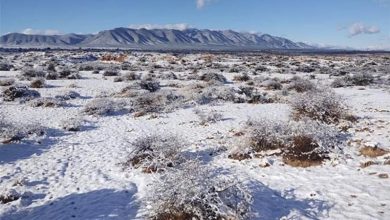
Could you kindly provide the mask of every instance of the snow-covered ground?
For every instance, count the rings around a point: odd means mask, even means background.
[[[25,139],[0,145],[0,197],[9,194],[18,196],[16,200],[0,204],[0,219],[37,219],[145,219],[148,215],[147,197],[152,193],[148,186],[160,174],[150,174],[124,165],[133,149],[132,144],[137,138],[157,133],[178,135],[186,144],[183,152],[206,163],[210,166],[222,169],[231,173],[248,188],[253,198],[251,219],[390,219],[390,180],[386,174],[390,176],[389,153],[373,158],[361,155],[359,151],[363,146],[375,146],[390,152],[390,91],[388,85],[347,86],[333,89],[345,100],[350,112],[359,118],[356,122],[350,124],[347,130],[348,139],[339,154],[326,161],[321,165],[304,168],[287,166],[278,155],[270,154],[240,161],[229,159],[228,154],[235,148],[245,144],[237,133],[246,129],[246,122],[250,119],[264,118],[287,121],[292,111],[288,101],[295,93],[283,97],[280,91],[267,90],[255,83],[260,91],[267,92],[270,97],[278,96],[272,103],[237,103],[226,101],[203,105],[193,103],[164,112],[135,117],[137,110],[104,116],[83,114],[84,106],[96,97],[104,97],[115,100],[128,100],[112,96],[127,86],[137,82],[114,82],[115,76],[104,76],[87,71],[79,71],[81,79],[46,80],[46,87],[34,89],[43,97],[53,97],[72,91],[79,93],[80,97],[66,101],[66,105],[58,107],[33,107],[27,103],[0,101],[0,118],[19,126],[39,125],[45,128],[45,136],[31,136]],[[247,72],[252,78],[261,77],[278,78],[283,81],[297,75],[327,87],[335,77],[329,77],[329,73],[282,72],[284,68],[267,61],[271,58],[245,57],[235,57],[231,55],[215,55],[215,64],[226,66],[213,67],[204,64],[202,55],[186,55],[182,58],[193,65],[203,65],[198,74],[212,70],[221,72],[227,79],[226,87],[236,88],[247,84],[233,79],[241,72]],[[180,67],[182,65],[163,61],[168,55],[139,53],[128,57],[128,63],[133,66],[137,65],[137,59],[142,55],[147,60],[145,66],[162,65],[162,70],[154,69],[156,75],[174,72],[180,79],[160,79],[163,90],[184,90],[196,84],[198,80],[184,78],[194,73],[187,69],[177,70],[166,66]],[[34,52],[22,54],[12,60],[16,70],[0,72],[0,80],[14,78],[22,72],[19,68],[24,63],[30,63],[37,67],[49,60],[45,55]],[[293,57],[288,60],[310,63],[316,61],[322,66],[327,66],[330,62],[336,65],[333,69],[357,62],[354,57]],[[252,62],[256,65],[256,59],[263,60],[267,70],[255,75],[247,69],[237,71],[226,69]],[[214,123],[200,124],[195,109],[208,112],[213,111],[221,114],[222,118]],[[83,124],[80,131],[75,132],[63,130],[63,122],[75,117],[82,118]],[[29,81],[21,78],[16,84],[29,85]],[[361,164],[371,160],[375,164],[363,168]],[[15,55],[6,53],[3,58],[10,60]],[[137,71],[146,75],[149,71],[145,68]],[[389,66],[389,61],[383,60],[382,65]],[[177,83],[178,87],[170,87],[169,83]],[[381,72],[382,76],[388,77],[389,72]],[[34,56],[39,57],[34,61],[30,61]],[[272,60],[278,62],[277,56]],[[123,76],[127,71],[121,70]]]

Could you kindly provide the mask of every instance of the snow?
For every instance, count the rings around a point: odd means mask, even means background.
[[[21,195],[18,200],[0,205],[0,219],[37,219],[144,219],[148,211],[144,199],[149,195],[148,186],[156,175],[122,167],[132,149],[132,143],[136,138],[155,133],[173,133],[186,140],[188,154],[193,154],[213,167],[223,168],[236,175],[238,181],[247,185],[254,199],[252,207],[255,219],[388,219],[390,215],[388,208],[390,204],[390,179],[379,178],[377,174],[390,173],[390,166],[378,165],[361,168],[360,163],[370,160],[357,152],[360,146],[352,144],[343,148],[343,155],[326,162],[321,166],[298,168],[286,166],[277,155],[240,161],[228,159],[226,152],[216,150],[220,148],[231,149],[244,143],[233,134],[243,129],[248,119],[262,118],[287,120],[290,114],[290,106],[286,103],[254,104],[225,102],[214,105],[204,105],[195,107],[208,112],[213,111],[222,114],[222,119],[204,126],[199,124],[199,119],[193,108],[185,108],[153,117],[146,116],[136,117],[131,113],[106,116],[82,115],[81,110],[92,98],[117,92],[129,84],[125,82],[113,82],[112,77],[103,77],[88,71],[81,71],[82,79],[76,80],[47,80],[49,87],[37,89],[43,97],[52,97],[63,94],[68,91],[77,91],[82,97],[67,101],[68,106],[53,108],[37,108],[15,102],[0,102],[0,115],[17,124],[38,124],[49,129],[44,137],[15,143],[0,145],[0,195],[15,189]],[[334,90],[346,100],[352,112],[361,118],[350,130],[353,140],[361,140],[368,145],[376,145],[390,151],[390,93],[386,88],[348,87]],[[80,132],[65,132],[61,127],[64,121],[77,116],[85,121]],[[0,79],[17,75],[19,71],[2,71],[0,75]],[[266,73],[275,77],[292,78],[289,74]],[[230,82],[235,73],[223,73]],[[375,159],[382,163],[389,157],[385,155]],[[227,59],[225,63],[238,63],[235,59]],[[268,167],[259,167],[265,161],[272,165]],[[327,80],[329,76],[318,76],[320,81]],[[27,80],[18,82],[28,84]],[[77,87],[68,87],[73,83]],[[190,60],[195,55],[188,55]]]

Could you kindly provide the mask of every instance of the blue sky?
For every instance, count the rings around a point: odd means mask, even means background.
[[[117,27],[170,27],[181,28],[189,26],[197,28],[220,29],[230,29],[240,31],[260,32],[289,38],[295,41],[299,41],[331,45],[345,46],[357,48],[383,48],[390,49],[390,0],[60,0],[0,0],[0,34],[14,32],[47,34],[66,33],[92,33]]]

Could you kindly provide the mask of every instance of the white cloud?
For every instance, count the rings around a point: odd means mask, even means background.
[[[380,30],[378,27],[374,26],[366,25],[362,23],[354,23],[347,28],[349,33],[349,37],[353,37],[362,34],[375,34],[380,32]]]
[[[191,26],[185,23],[179,23],[175,24],[132,24],[128,26],[129,28],[136,29],[144,28],[147,29],[167,29],[184,30],[190,28]]]
[[[62,32],[57,30],[51,29],[41,30],[29,28],[22,30],[21,33],[29,35],[58,35],[63,34]]]
[[[201,9],[206,6],[206,4],[210,3],[212,0],[196,0],[196,5],[198,9]]]

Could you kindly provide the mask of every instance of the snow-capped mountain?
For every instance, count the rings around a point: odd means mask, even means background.
[[[55,35],[29,35],[18,33],[11,33],[0,37],[0,46],[5,47],[74,47],[101,48],[127,48],[150,49],[181,49],[216,49],[220,48],[231,49],[311,49],[315,47],[302,43],[292,41],[285,38],[273,36],[268,34],[255,34],[239,32],[228,30],[189,29],[182,30],[168,29],[143,29],[117,28],[115,29],[102,31],[96,34],[83,35],[77,34]]]

